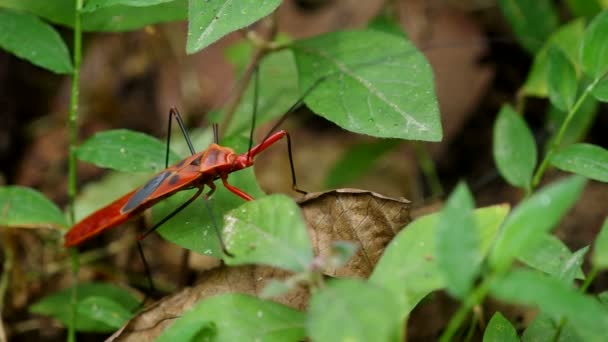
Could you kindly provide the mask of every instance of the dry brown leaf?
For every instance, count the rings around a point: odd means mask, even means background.
[[[310,193],[299,201],[304,217],[308,224],[309,234],[312,240],[315,255],[322,257],[329,256],[332,244],[339,240],[353,242],[361,246],[349,263],[339,269],[325,270],[328,276],[344,276],[367,277],[379,259],[385,247],[398,231],[410,221],[410,201],[387,197],[368,191],[352,189],[340,189],[321,193]],[[264,266],[242,266],[240,267],[220,267],[205,273],[203,282],[194,287],[188,287],[149,306],[108,339],[110,341],[143,341],[154,340],[174,320],[200,300],[207,297],[224,293],[241,293],[259,296],[267,282],[272,279],[283,279],[289,276],[289,272]],[[301,310],[306,307],[308,300],[308,291],[303,288],[297,288],[284,295],[272,300]]]

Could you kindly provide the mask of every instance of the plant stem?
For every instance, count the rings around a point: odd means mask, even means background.
[[[81,61],[82,53],[81,10],[83,6],[83,0],[75,0],[73,48],[73,69],[71,89],[70,108],[68,123],[69,135],[69,155],[68,166],[69,170],[68,181],[68,195],[69,201],[68,212],[70,225],[75,222],[75,213],[74,206],[77,188],[76,183],[76,148],[78,136],[78,120],[79,76],[79,70]],[[79,267],[78,252],[76,248],[70,250],[72,270],[73,285],[70,298],[70,323],[68,327],[68,341],[73,342],[76,338],[76,321],[77,317],[76,313],[77,305],[77,290]]]
[[[580,288],[580,292],[585,294],[587,290],[590,285],[597,276],[599,272],[598,268],[594,266],[593,266],[591,270],[585,279],[583,283]]]
[[[454,340],[454,335],[458,329],[462,324],[471,308],[472,308],[483,300],[489,290],[489,285],[493,278],[491,276],[484,279],[467,297],[463,302],[457,311],[452,317],[440,339],[441,342],[448,342]]]
[[[598,77],[587,87],[570,110],[562,123],[559,130],[552,143],[539,167],[534,175],[532,182],[532,189],[537,187],[549,163],[552,156],[556,151],[559,146],[564,135],[571,121],[579,108],[589,95],[596,85],[601,79],[601,77]]]
[[[437,198],[441,197],[444,193],[443,187],[437,174],[435,164],[430,155],[424,143],[418,141],[414,141],[413,145],[416,155],[418,161],[421,169],[425,177],[431,191],[431,198]]]

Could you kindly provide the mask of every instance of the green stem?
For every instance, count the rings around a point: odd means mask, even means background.
[[[535,188],[539,183],[545,171],[549,164],[550,160],[552,156],[556,151],[559,146],[564,135],[571,121],[579,108],[589,95],[592,91],[601,78],[601,77],[595,79],[584,91],[573,106],[568,113],[559,130],[557,134],[553,140],[550,147],[535,174],[532,181],[532,188]]]
[[[440,339],[441,342],[448,342],[454,340],[454,336],[456,332],[465,320],[468,313],[474,306],[480,303],[489,291],[489,285],[493,278],[491,277],[487,277],[471,292],[463,302],[457,311],[452,317]]]
[[[73,71],[71,88],[70,109],[68,121],[69,137],[69,155],[68,166],[69,170],[68,181],[68,192],[69,204],[68,209],[69,221],[72,225],[75,221],[75,213],[74,206],[77,188],[76,183],[76,150],[78,135],[78,120],[79,75],[82,53],[81,11],[83,6],[83,0],[75,0],[73,48]],[[73,285],[70,298],[70,323],[68,327],[68,341],[72,342],[76,340],[76,329],[77,292],[79,265],[78,253],[77,249],[70,249],[72,268]]]
[[[425,145],[421,142],[415,141],[413,145],[416,155],[418,162],[428,184],[431,191],[431,197],[436,198],[441,197],[444,193],[444,191],[436,170],[435,164],[430,155]]]
[[[599,272],[598,268],[594,266],[593,266],[591,270],[585,279],[583,283],[580,288],[580,292],[585,294],[587,290],[590,285],[597,276]]]

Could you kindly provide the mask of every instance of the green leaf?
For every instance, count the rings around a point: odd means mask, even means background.
[[[162,237],[182,247],[201,254],[218,257],[222,257],[219,241],[215,231],[216,227],[222,229],[222,218],[226,212],[235,208],[244,203],[245,201],[228,190],[221,184],[217,184],[217,190],[206,204],[202,198],[194,202],[161,226],[158,231]],[[228,183],[244,191],[254,198],[258,198],[264,195],[258,185],[252,168],[229,174]],[[193,195],[195,190],[191,190],[178,193],[156,204],[152,209],[152,216],[155,223],[166,217],[178,207],[184,203]],[[234,146],[236,150],[245,150],[248,144],[248,139],[240,137],[231,137],[224,142],[224,146]],[[210,206],[212,213],[211,217],[206,206]]]
[[[566,55],[558,48],[551,46],[548,51],[547,84],[548,82],[549,97],[552,104],[563,111],[569,111],[573,107],[577,93],[577,80],[576,71]]]
[[[506,105],[501,108],[494,126],[493,149],[493,154],[495,162],[502,176],[512,185],[524,188],[529,188],[532,177],[537,160],[537,156],[536,145],[532,134],[525,121],[510,106]]]
[[[82,304],[82,310],[86,310],[90,309],[89,304],[93,303],[86,300],[90,298],[99,303],[99,298],[102,298],[113,303],[112,306],[117,304],[122,307],[121,314],[128,312],[133,312],[139,305],[139,301],[127,290],[110,284],[100,283],[90,283],[86,284],[79,284],[77,290],[79,311]],[[72,289],[68,288],[45,297],[30,307],[30,311],[34,313],[50,316],[58,320],[67,326],[69,324],[71,315],[69,302],[71,301]],[[92,311],[87,311],[92,315],[77,315],[76,329],[80,331],[99,332],[110,332],[116,330],[116,327],[107,324],[108,316],[98,321]],[[106,305],[105,309],[109,309]]]
[[[67,228],[67,222],[64,215],[58,207],[41,193],[33,189],[20,186],[6,186],[0,188],[0,226],[12,227],[35,228]]]
[[[560,150],[551,157],[551,164],[556,167],[562,170],[582,175],[589,178],[603,182],[608,182],[608,150],[596,145],[581,143],[568,146]]]
[[[496,312],[492,317],[489,323],[484,332],[483,338],[483,342],[500,342],[519,341],[516,330],[512,325],[500,312]]]
[[[146,7],[144,11],[140,7],[119,5],[104,8],[91,12],[82,13],[82,29],[86,31],[106,31],[113,32],[134,30],[152,24],[171,21],[184,20],[187,16],[187,0],[177,0]],[[28,0],[0,0],[0,6],[30,13],[41,17],[54,23],[73,27],[75,10],[73,0],[56,0],[50,1]]]
[[[563,267],[560,271],[559,278],[568,284],[572,284],[578,272],[580,272],[582,264],[584,261],[585,256],[589,249],[589,247],[587,246],[580,249],[573,253],[571,257],[565,260]]]
[[[272,13],[280,4],[281,0],[249,0],[245,1],[223,0],[208,0],[206,1],[189,1],[187,53],[192,54],[206,47],[229,33],[247,26]]]
[[[170,325],[156,341],[161,342],[190,341],[214,341],[218,342],[247,341],[297,341],[305,339],[304,325],[305,321],[305,315],[299,311],[277,303],[242,294],[223,294],[204,299],[195,304],[191,309],[184,313]]]
[[[566,129],[560,142],[560,147],[567,146],[573,143],[578,142],[586,137],[597,115],[599,104],[593,97],[587,97],[578,109],[574,114]],[[548,119],[546,125],[556,131],[559,129],[566,117],[567,113],[559,110],[555,107],[551,106],[548,114]],[[545,145],[546,148],[551,145],[556,136],[555,134]]]
[[[433,291],[443,288],[446,284],[438,267],[435,253],[436,239],[436,230],[439,220],[439,214],[432,214],[418,219],[401,231],[390,243],[370,277],[371,282],[382,286],[392,292],[400,308],[400,313],[403,317],[407,316],[420,300]],[[480,238],[479,250],[482,256],[487,253],[493,241],[501,223],[508,212],[508,206],[495,206],[474,210],[475,226],[479,230],[478,234]]]
[[[132,316],[131,312],[124,307],[119,303],[107,297],[95,296],[90,296],[79,302],[77,308],[78,320],[82,317],[88,320],[100,322],[110,327],[117,329],[124,325]]]
[[[378,286],[361,280],[349,279],[336,279],[329,282],[327,286],[314,293],[311,300],[307,320],[307,334],[312,340],[321,342],[326,341],[394,341],[401,328],[398,308],[390,292]]]
[[[265,56],[258,68],[259,77],[258,102],[256,125],[259,126],[286,113],[299,98],[297,79],[297,73],[294,58],[290,51],[279,51]],[[252,79],[240,102],[226,131],[228,135],[240,134],[244,132],[248,133],[251,128],[253,111],[254,82]],[[229,56],[242,70],[245,66],[234,60],[239,54],[238,59],[246,63],[250,60],[252,52],[251,45],[242,43],[231,47],[228,52]]]
[[[98,10],[102,8],[114,6],[119,5],[131,6],[136,7],[147,7],[173,1],[175,0],[89,0],[84,3],[83,12],[92,12]]]
[[[358,144],[349,149],[334,165],[330,171],[325,182],[325,188],[336,188],[347,185],[353,182],[358,178],[370,171],[376,161],[395,148],[401,141],[393,139],[385,139],[374,142]]]
[[[491,287],[491,294],[501,300],[510,303],[536,306],[549,315],[566,318],[573,326],[581,337],[588,341],[601,341],[605,339],[605,328],[608,324],[608,311],[604,309],[600,303],[592,297],[582,294],[570,285],[565,283],[558,279],[552,278],[533,271],[517,269],[511,272],[502,278],[494,282]]]
[[[538,0],[534,1],[524,0],[499,0],[498,3],[502,12],[510,23],[512,29],[521,45],[531,53],[536,53],[549,36],[558,26],[558,15],[551,1],[547,0]]]
[[[523,93],[531,96],[544,97],[548,96],[547,76],[548,60],[548,49],[553,46],[560,48],[566,55],[571,63],[575,66],[577,70],[580,70],[580,65],[578,59],[580,42],[584,33],[585,23],[584,19],[577,19],[561,27],[551,35],[542,48],[535,54],[533,63],[525,83],[522,89]]]
[[[575,331],[571,323],[566,320],[564,325],[560,327],[560,319],[552,319],[551,316],[545,313],[541,312],[534,319],[526,328],[522,336],[522,342],[537,342],[546,340],[548,336],[554,337],[559,336],[557,340],[554,339],[555,342],[586,342]]]
[[[603,77],[608,71],[608,43],[606,39],[608,35],[608,10],[605,10],[594,18],[585,31],[582,42],[580,58],[584,72],[592,78],[595,79]]]
[[[80,145],[77,152],[77,156],[81,160],[92,163],[98,166],[124,172],[157,172],[165,169],[166,145],[155,138],[145,134],[124,129],[114,130],[99,132]],[[179,157],[170,151],[169,165],[178,161]]]
[[[591,260],[594,266],[599,269],[608,269],[608,216],[604,221],[604,222],[600,231],[594,243],[594,247],[592,256]]]
[[[302,272],[308,269],[313,259],[312,246],[299,208],[293,200],[284,195],[271,195],[252,202],[248,202],[229,212],[224,217],[224,227],[223,234],[227,248],[235,257],[225,258],[225,262],[229,265],[254,264],[263,264],[277,267],[296,272]]]
[[[303,40],[297,41],[290,45],[295,55],[299,76],[300,88],[306,96],[305,101],[310,109],[343,128],[355,132],[374,136],[416,140],[439,141],[442,137],[441,126],[437,101],[435,96],[432,70],[425,58],[411,43],[402,37],[374,30],[362,30],[360,31],[335,32]]]
[[[4,49],[15,55],[43,68],[50,70],[56,73],[71,73],[73,68],[67,47],[61,37],[53,27],[45,23],[36,17],[29,14],[4,10],[0,8],[0,48]]]
[[[479,238],[473,215],[474,204],[472,196],[464,183],[460,183],[450,196],[441,212],[436,235],[436,250],[437,262],[440,271],[444,277],[448,292],[458,298],[464,298],[469,292],[478,273],[482,257],[479,248]]]
[[[597,100],[600,101],[604,102],[608,102],[608,79],[605,79],[597,83],[595,87],[593,88],[592,93]]]
[[[369,22],[368,27],[369,29],[373,29],[381,31],[387,33],[397,35],[403,37],[407,37],[407,33],[403,29],[398,21],[392,16],[383,13],[375,17]]]
[[[538,191],[518,205],[507,219],[504,224],[489,259],[491,266],[500,272],[505,271],[509,268],[514,258],[523,254],[542,240],[547,232],[555,226],[566,212],[577,200],[585,184],[585,179],[575,176],[552,184]]]
[[[558,277],[564,268],[567,261],[571,259],[573,254],[563,242],[553,235],[546,234],[532,247],[524,251],[522,255],[518,256],[518,260],[531,267],[553,276]],[[575,273],[577,279],[584,279],[584,275],[580,266]]]
[[[602,9],[600,5],[597,0],[587,0],[583,1],[577,0],[566,0],[565,2],[568,7],[573,14],[578,17],[583,16],[590,17],[595,15],[601,11]]]

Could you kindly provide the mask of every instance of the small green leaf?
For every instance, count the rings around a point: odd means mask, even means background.
[[[581,52],[581,61],[584,72],[592,78],[595,79],[603,77],[608,71],[608,43],[606,39],[608,36],[608,10],[605,10],[596,16],[589,25],[586,30],[582,41]]]
[[[327,263],[327,268],[332,269],[336,269],[341,267],[347,264],[349,260],[353,257],[359,248],[358,244],[348,241],[336,241],[332,243],[330,257]]]
[[[432,69],[422,53],[417,50],[414,45],[403,37],[374,30],[334,32],[304,40],[297,41],[289,46],[295,54],[301,91],[306,93],[305,102],[310,109],[343,128],[358,133],[379,137],[432,141],[441,141],[442,133],[438,107],[434,89]]]
[[[571,11],[575,16],[580,17],[584,16],[587,17],[591,17],[599,13],[602,9],[600,5],[597,0],[587,0],[583,1],[577,0],[566,0],[565,2]]]
[[[600,231],[594,243],[594,247],[592,256],[591,260],[594,266],[599,269],[608,269],[608,216],[604,221],[604,222]]]
[[[188,16],[189,20],[188,32],[187,51],[190,55],[206,47],[226,35],[232,32],[247,26],[272,13],[280,4],[281,0],[249,0],[245,1],[223,0],[209,0],[205,1],[189,1],[189,12]]]
[[[155,138],[145,134],[124,129],[106,131],[97,133],[79,146],[77,153],[78,159],[92,163],[98,166],[124,172],[157,172],[165,169],[166,145]],[[179,157],[170,151],[169,165],[178,161]]]
[[[396,147],[401,141],[393,139],[384,139],[376,142],[359,144],[354,146],[343,155],[334,165],[330,171],[325,182],[325,187],[330,188],[336,188],[347,185],[363,175],[370,171],[376,161]]]
[[[247,341],[266,341],[270,342],[293,341],[305,340],[304,326],[305,322],[305,315],[299,311],[277,303],[242,294],[223,294],[201,300],[171,324],[156,341],[161,342],[190,341],[214,341],[218,342]]]
[[[589,246],[586,246],[573,253],[571,257],[565,260],[563,267],[560,271],[559,278],[568,284],[572,284],[578,272],[580,272],[582,264],[584,260],[585,256],[589,249]]]
[[[443,288],[445,284],[444,278],[439,270],[435,253],[436,239],[436,230],[439,220],[439,214],[432,214],[418,219],[402,230],[390,243],[370,277],[371,282],[382,286],[392,292],[400,308],[400,313],[403,317],[407,316],[420,300],[433,291]],[[494,206],[474,210],[475,226],[479,230],[478,234],[480,238],[479,250],[482,256],[487,253],[501,224],[508,212],[508,206]]]
[[[537,306],[544,312],[554,316],[566,318],[573,326],[581,337],[588,341],[602,341],[605,337],[605,328],[608,324],[608,313],[597,300],[592,297],[582,294],[576,289],[558,279],[552,278],[533,271],[518,269],[509,273],[504,277],[494,282],[491,286],[492,295],[503,301],[510,303]]]
[[[447,201],[441,212],[437,229],[436,248],[437,263],[447,285],[448,292],[458,298],[464,298],[471,289],[474,280],[478,273],[482,257],[479,248],[479,238],[473,215],[474,204],[473,199],[466,185],[461,182],[457,187]]]
[[[592,97],[587,97],[579,107],[569,122],[560,142],[559,146],[562,147],[581,141],[586,137],[597,115],[599,107],[599,102]],[[550,128],[557,131],[566,118],[567,113],[560,110],[553,106],[550,106],[546,124]],[[554,134],[545,144],[546,149],[547,147],[552,146],[553,140],[557,137]]]
[[[518,256],[518,260],[529,266],[553,276],[558,277],[564,268],[567,261],[571,259],[573,254],[563,242],[553,235],[546,234],[532,247],[524,251],[522,255]],[[579,266],[575,274],[577,279],[584,279],[584,275]]]
[[[139,306],[139,302],[129,291],[110,284],[100,283],[91,283],[87,284],[79,284],[77,289],[78,301],[78,306],[83,305],[83,310],[88,310],[87,298],[93,298],[96,302],[99,298],[103,298],[121,306],[123,310],[121,312],[132,312]],[[45,297],[30,307],[30,311],[34,313],[41,314],[53,317],[67,326],[69,324],[71,315],[69,302],[71,301],[72,289],[68,288]],[[110,332],[116,330],[115,326],[106,324],[107,317],[101,320],[97,320],[94,316],[84,315],[77,315],[76,329],[80,331],[99,332]]]
[[[56,73],[71,73],[73,68],[67,47],[62,39],[55,29],[51,26],[32,15],[0,9],[0,48],[4,49],[15,55],[43,68],[50,70]]]
[[[500,312],[496,312],[492,317],[489,323],[484,332],[483,338],[483,342],[506,342],[513,341],[518,342],[519,340],[517,333],[515,329],[512,325]]]
[[[312,340],[321,342],[326,341],[393,341],[401,328],[398,308],[390,292],[376,285],[359,280],[349,279],[337,279],[329,282],[327,286],[313,293],[307,319],[307,334]]]
[[[107,297],[95,296],[90,296],[79,302],[77,308],[78,320],[81,316],[87,320],[100,322],[110,327],[117,329],[124,325],[132,316],[132,313],[119,303]]]
[[[534,319],[526,328],[522,336],[522,342],[537,342],[546,340],[548,336],[554,337],[559,336],[557,340],[554,339],[555,342],[587,342],[578,335],[570,322],[566,320],[564,325],[560,325],[561,323],[559,318],[555,319],[548,314],[541,312]]]
[[[0,188],[0,226],[30,228],[67,228],[67,222],[64,215],[58,207],[41,193],[33,189],[20,186],[6,186]]]
[[[551,164],[562,170],[572,172],[596,180],[603,182],[608,182],[608,150],[596,145],[582,143],[578,144],[574,144],[560,150],[551,157]]]
[[[585,184],[585,179],[574,176],[547,186],[534,194],[518,205],[507,219],[504,224],[489,259],[491,266],[500,272],[505,271],[509,268],[514,258],[523,254],[542,240],[547,232],[555,226],[566,212],[577,200]]]
[[[510,106],[506,105],[501,108],[494,126],[493,149],[493,154],[495,162],[502,176],[512,185],[524,188],[529,188],[531,180],[537,160],[537,156],[536,145],[532,134],[525,121]]]
[[[608,79],[603,79],[593,88],[592,93],[597,100],[600,101],[604,102],[608,102]]]
[[[293,200],[284,195],[271,195],[252,202],[248,202],[229,212],[224,217],[224,229],[223,234],[227,248],[235,257],[225,258],[225,262],[229,265],[254,264],[263,264],[277,267],[296,272],[306,271],[313,259],[312,246],[299,208]]]
[[[548,82],[549,97],[552,104],[561,110],[567,112],[573,107],[576,95],[577,95],[577,80],[576,71],[566,55],[557,47],[551,46],[548,51],[547,84]]]
[[[525,49],[532,53],[536,53],[552,32],[557,28],[559,23],[557,12],[552,2],[548,0],[538,0],[534,1],[524,0],[499,0],[498,3],[501,10],[509,22],[518,40]]]
[[[260,297],[266,299],[264,298],[278,297],[284,295],[292,289],[292,286],[285,281],[278,280],[274,279],[270,279],[266,284],[260,293]]]
[[[371,20],[368,25],[368,29],[373,29],[400,36],[407,37],[407,33],[403,29],[400,24],[393,16],[382,13]]]
[[[83,12],[92,12],[98,10],[102,8],[114,6],[119,5],[131,6],[136,7],[147,7],[173,1],[175,0],[89,0],[84,3]]]

